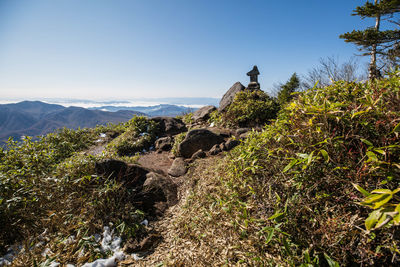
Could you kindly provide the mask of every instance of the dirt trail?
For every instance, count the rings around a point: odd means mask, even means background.
[[[170,153],[168,152],[157,153],[157,152],[152,151],[144,154],[140,156],[138,160],[138,164],[146,168],[154,170],[161,173],[165,175],[168,175],[168,169],[171,167],[173,160],[169,158]]]

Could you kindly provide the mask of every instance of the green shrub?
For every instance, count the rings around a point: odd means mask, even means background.
[[[144,150],[148,150],[153,144],[156,139],[159,132],[159,128],[157,123],[145,117],[140,116],[136,116],[126,123],[127,127],[125,132],[119,136],[108,145],[108,149],[115,151],[118,156],[134,155],[136,153],[141,152]]]
[[[226,112],[222,114],[222,120],[228,124],[241,127],[254,126],[261,126],[263,125],[272,119],[275,119],[278,111],[279,111],[279,106],[274,99],[270,97],[264,92],[260,90],[245,90],[236,94],[234,100]]]
[[[178,134],[174,138],[174,142],[173,146],[171,150],[171,153],[176,156],[180,156],[178,152],[178,148],[180,144],[185,138],[187,134],[187,132],[186,132]]]
[[[95,242],[91,242],[91,235],[102,232],[103,226],[113,223],[120,235],[126,240],[137,236],[143,233],[144,229],[140,224],[144,217],[143,213],[135,208],[131,200],[135,192],[126,188],[120,183],[113,180],[104,180],[96,176],[93,165],[101,158],[78,152],[87,149],[98,135],[94,130],[85,129],[79,130],[63,129],[55,133],[42,137],[35,141],[28,137],[21,142],[16,142],[10,139],[5,148],[0,150],[0,252],[5,253],[7,247],[16,243],[22,243],[29,252],[19,255],[13,264],[17,266],[29,266],[44,260],[42,254],[44,247],[35,247],[40,240],[36,237],[46,229],[48,241],[46,246],[52,250],[61,264],[72,263],[80,264],[105,256],[96,246]],[[145,129],[140,120],[131,122],[130,129]],[[77,241],[68,245],[63,242],[71,235],[75,236]],[[84,249],[86,253],[78,253]]]
[[[193,114],[194,113],[186,113],[188,114],[183,114],[185,115],[181,116],[182,121],[186,124],[190,124],[194,123]]]
[[[218,110],[214,110],[213,113],[212,111],[208,120],[209,125],[210,124],[214,124],[216,126],[225,126],[224,123],[221,113],[220,114]]]
[[[266,126],[262,133],[254,132],[238,146],[202,186],[197,188],[188,200],[185,216],[182,220],[188,228],[180,238],[193,237],[192,232],[208,234],[219,232],[229,233],[229,240],[238,240],[225,245],[236,248],[224,261],[233,265],[239,262],[251,264],[257,258],[261,264],[267,263],[270,255],[285,261],[289,265],[313,264],[368,265],[398,265],[400,261],[398,248],[400,244],[397,212],[399,200],[397,193],[400,183],[400,139],[398,134],[400,117],[400,79],[397,73],[387,79],[365,83],[337,82],[331,86],[302,92],[280,112],[275,122]],[[354,189],[353,184],[361,186],[371,196],[363,196]],[[211,184],[207,189],[204,184]]]

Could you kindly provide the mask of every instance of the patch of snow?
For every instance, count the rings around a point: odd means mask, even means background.
[[[131,254],[131,256],[134,260],[139,261],[137,260],[141,260],[144,258],[142,257],[141,257],[137,254],[133,253],[135,254]]]
[[[112,267],[117,266],[117,262],[123,260],[126,256],[121,248],[122,238],[114,235],[114,231],[110,229],[110,227],[106,226],[104,227],[103,238],[101,241],[101,249],[105,252],[113,252],[113,256],[109,258],[105,259],[99,259],[93,262],[84,264],[82,267]],[[99,242],[101,237],[100,235],[96,234],[94,237],[97,243]]]
[[[95,234],[94,237],[95,240],[98,244],[101,240],[101,235],[99,234]]]
[[[71,244],[76,242],[75,236],[73,235],[72,235],[68,237],[63,243],[67,245]]]
[[[81,266],[84,267],[112,267],[117,266],[117,261],[121,261],[121,260],[125,259],[125,254],[121,251],[117,252],[115,252],[113,256],[107,259],[99,259],[91,263],[87,263]]]
[[[52,253],[50,249],[49,248],[45,248],[43,252],[40,254],[44,257],[45,257],[50,254]]]
[[[148,226],[148,222],[149,223],[147,219],[144,219],[140,224],[147,226]]]

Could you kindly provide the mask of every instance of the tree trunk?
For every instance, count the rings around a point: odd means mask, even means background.
[[[369,78],[370,80],[378,78],[380,75],[379,71],[377,68],[376,60],[377,48],[377,44],[373,44],[372,46],[371,53],[371,60],[369,68]],[[376,16],[375,26],[375,30],[378,32],[380,27],[380,23],[381,15],[378,13]],[[376,0],[374,1],[375,7],[378,3],[378,0]]]

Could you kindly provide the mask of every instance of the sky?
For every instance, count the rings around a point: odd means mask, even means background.
[[[319,59],[331,56],[338,57],[340,61],[346,61],[358,52],[356,47],[338,38],[339,34],[373,25],[373,21],[351,16],[353,8],[365,2],[360,0],[344,0],[328,1],[314,0],[300,1],[296,0],[278,1],[256,0],[30,0],[0,0],[0,99],[23,99],[66,98],[99,100],[168,97],[221,97],[237,80],[247,86],[249,78],[246,74],[255,65],[259,67],[261,88],[269,93],[274,84],[285,82],[295,72],[301,75],[318,65]]]

